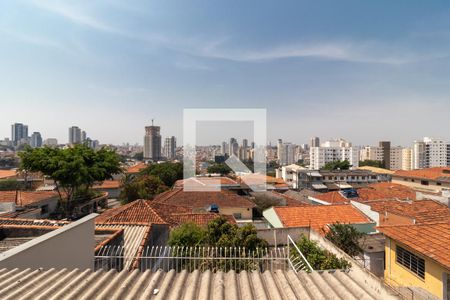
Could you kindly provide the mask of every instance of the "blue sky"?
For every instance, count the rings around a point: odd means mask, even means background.
[[[0,1],[0,137],[10,136],[10,123],[26,122],[32,131],[40,131],[44,138],[55,137],[66,143],[68,126],[79,125],[91,136],[107,143],[142,142],[143,128],[153,118],[162,128],[163,135],[182,136],[182,108],[241,107],[267,108],[270,141],[280,138],[295,143],[307,142],[314,135],[324,138],[344,137],[358,144],[374,144],[381,139],[390,139],[393,143],[407,145],[421,136],[450,137],[450,2],[445,1],[120,1]],[[224,138],[205,132],[204,142],[218,142]],[[232,130],[222,132],[225,136],[242,134],[234,125]]]

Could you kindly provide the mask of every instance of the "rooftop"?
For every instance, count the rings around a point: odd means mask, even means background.
[[[138,173],[147,167],[147,164],[143,163],[137,163],[136,165],[130,166],[126,168],[126,173],[132,173],[130,174],[137,173]]]
[[[153,201],[178,206],[182,206],[192,208],[200,208],[205,209],[212,204],[219,205],[219,211],[221,207],[231,207],[252,208],[256,205],[246,198],[235,193],[226,190],[216,191],[185,191],[181,188],[177,188],[161,194],[157,196]]]
[[[117,189],[120,187],[121,183],[119,180],[105,180],[100,184],[94,185],[93,188],[96,189]]]
[[[273,207],[280,220],[285,227],[308,227],[310,226],[320,233],[322,233],[326,225],[332,224],[337,222],[347,224],[361,224],[374,223],[357,209],[350,205],[316,205],[318,206],[286,207]]]
[[[64,298],[71,299],[150,299],[154,297],[161,299],[326,299],[391,299],[395,297],[388,294],[387,290],[382,286],[376,289],[364,283],[363,279],[355,272],[329,271],[307,273],[303,272],[285,271],[248,272],[244,271],[237,273],[233,271],[225,272],[219,271],[214,273],[210,271],[201,272],[197,270],[190,273],[184,271],[176,273],[174,269],[168,272],[160,270],[155,272],[123,271],[119,272],[113,271],[108,272],[85,270],[52,269],[48,270],[38,269],[14,270],[0,269],[0,299],[15,299],[20,296],[47,299],[51,298],[58,299]]]
[[[369,186],[357,190],[358,198],[351,199],[356,201],[363,202],[375,200],[394,199],[401,199],[416,200],[416,191],[404,185],[387,182],[380,182],[378,183],[370,184]],[[349,203],[351,200],[346,198],[338,191],[330,192],[313,196],[315,198],[333,204],[338,204]]]
[[[16,177],[17,173],[18,172],[14,169],[10,170],[4,170],[0,169],[0,179],[4,179]]]
[[[230,178],[226,177],[202,177],[194,177],[186,179],[179,180],[175,182],[174,187],[177,188],[182,188],[186,184],[190,187],[201,188],[221,188],[240,187],[240,185],[234,180]]]
[[[450,220],[447,220],[447,222],[428,224],[385,226],[378,227],[378,230],[385,234],[387,236],[407,246],[421,254],[428,257],[447,268],[450,269],[450,252],[448,248],[450,241]]]
[[[415,170],[406,171],[404,170],[399,170],[394,173],[394,176],[401,177],[415,178],[422,179],[426,179],[442,181],[450,181],[450,167],[434,167],[436,168],[431,168]]]
[[[48,199],[55,198],[59,197],[58,193],[53,191],[0,191],[0,202],[13,202],[20,206],[25,206],[34,204]]]
[[[431,200],[403,201],[395,200],[378,200],[366,202],[367,205],[370,205],[371,209],[380,213],[388,212],[412,218],[417,223],[432,223],[442,221],[450,220],[450,209],[445,205],[435,201]]]
[[[362,166],[357,168],[359,170],[371,171],[371,172],[379,174],[393,174],[396,172],[394,171],[382,168],[375,167],[369,166]]]

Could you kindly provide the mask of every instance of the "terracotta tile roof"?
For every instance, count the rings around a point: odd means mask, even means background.
[[[212,204],[216,204],[220,207],[234,207],[251,208],[255,207],[255,204],[246,198],[235,193],[226,190],[218,191],[185,191],[179,187],[178,189],[174,189],[169,192],[163,193],[157,196],[153,201],[179,206],[183,206],[193,208],[206,208]]]
[[[338,222],[348,224],[359,224],[374,223],[357,209],[350,205],[318,205],[316,206],[288,207],[273,207],[280,220],[285,227],[308,227],[310,226],[317,231],[322,234],[325,226],[331,224]]]
[[[356,201],[363,202],[375,200],[390,199],[403,199],[416,200],[416,191],[404,185],[387,182],[382,182],[371,184],[365,188],[358,189],[359,198],[351,199]],[[334,204],[339,204],[348,203],[351,201],[346,198],[338,191],[328,192],[330,193],[319,194],[312,197]]]
[[[382,168],[375,167],[369,166],[360,166],[362,167],[357,167],[358,170],[361,170],[370,171],[374,173],[381,174],[393,174],[396,172],[394,171]]]
[[[94,185],[93,188],[96,189],[116,189],[120,188],[121,182],[118,180],[105,180],[99,185]]]
[[[283,198],[286,203],[286,206],[310,206],[311,204],[296,199],[284,193],[280,193],[275,191],[271,191],[271,192],[275,197],[279,197]]]
[[[414,178],[420,178],[425,179],[438,180],[439,177],[450,177],[450,167],[437,167],[433,168],[423,169],[406,171],[404,170],[399,170],[395,172],[393,176],[403,177]]]
[[[191,222],[201,226],[205,226],[211,221],[212,221],[221,216],[227,219],[228,223],[232,224],[236,224],[236,220],[232,217],[234,216],[211,213],[188,213],[184,214],[172,214],[171,217],[177,224],[181,224]]]
[[[42,201],[47,200],[53,198],[58,198],[59,196],[57,192],[53,191],[0,191],[0,202],[15,202],[17,205],[22,206],[32,205]]]
[[[370,205],[371,209],[380,213],[387,212],[404,216],[409,217],[413,219],[418,223],[432,223],[442,221],[450,221],[450,209],[445,205],[432,200],[405,201],[391,200],[383,200],[379,201],[370,201],[365,204]]]
[[[147,164],[143,163],[139,163],[137,164],[126,168],[126,173],[138,173],[147,167]]]
[[[0,179],[12,178],[17,176],[17,174],[16,170],[0,170]]]
[[[262,182],[266,182],[267,185],[274,185],[274,186],[278,185],[282,188],[285,184],[287,186],[286,182],[281,178],[279,178],[253,173],[245,175],[239,176],[237,181],[243,184],[250,185],[255,184],[259,184]]]
[[[109,223],[134,224],[149,224],[153,223],[160,224],[166,224],[166,223],[150,204],[149,200],[137,200],[132,202],[125,205],[107,210],[96,218],[96,224],[102,223],[103,224]]]
[[[387,236],[407,246],[421,254],[428,257],[449,269],[450,269],[450,253],[449,249],[450,241],[450,222],[445,222],[441,223],[429,224],[405,225],[388,226],[376,227]]]

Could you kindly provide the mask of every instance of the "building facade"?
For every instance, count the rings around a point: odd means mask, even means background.
[[[164,152],[165,157],[170,160],[175,159],[176,155],[176,140],[175,136],[170,136],[172,137],[168,137],[165,139]]]
[[[30,146],[33,148],[37,148],[42,147],[42,138],[40,133],[38,132],[33,132],[33,134],[31,136],[30,142]]]
[[[310,169],[317,170],[323,168],[327,163],[335,161],[343,161],[347,160],[352,167],[359,167],[360,150],[358,147],[354,147],[348,142],[342,139],[338,139],[340,140],[327,141],[319,147],[311,147],[310,152]]]
[[[13,123],[15,124],[11,125],[11,140],[14,146],[19,144],[21,140],[29,138],[28,137],[28,125],[25,125],[21,123]]]
[[[73,126],[69,128],[69,132],[68,137],[69,135],[68,142],[70,144],[80,144],[82,141],[81,130],[80,128],[76,126]]]
[[[434,138],[424,137],[422,141],[414,141],[412,152],[412,169],[419,169],[437,167],[444,167],[449,165],[450,161],[449,157],[450,153],[450,143],[446,142],[442,139],[438,139]]]
[[[146,126],[145,128],[144,145],[144,158],[154,160],[152,161],[157,161],[161,159],[161,143],[160,126],[155,126],[151,125],[153,126]]]

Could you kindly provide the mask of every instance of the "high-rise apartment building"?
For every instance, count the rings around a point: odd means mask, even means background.
[[[277,143],[277,153],[278,163],[283,166],[283,165],[287,165],[295,163],[296,159],[295,160],[296,154],[296,145],[290,144],[292,143],[284,143],[283,144],[282,139],[279,139]]]
[[[27,139],[28,137],[28,126],[21,123],[13,123],[15,124],[11,125],[11,140],[13,144],[14,145],[18,145],[19,143],[22,139]]]
[[[402,170],[411,170],[412,168],[412,149],[410,148],[403,148],[402,151]]]
[[[450,144],[441,139],[434,138],[424,137],[422,141],[414,141],[412,151],[412,168],[417,169],[437,167],[442,167],[449,166]]]
[[[69,128],[69,136],[68,143],[71,144],[79,144],[82,142],[81,129],[77,126],[73,126]]]
[[[379,144],[379,146],[382,150],[383,154],[383,158],[382,162],[385,169],[393,169],[395,168],[391,168],[391,145],[390,141],[380,141]]]
[[[234,156],[238,157],[239,155],[239,144],[238,144],[236,139],[234,138],[230,138],[229,145],[229,151],[228,151],[230,156],[234,155]]]
[[[221,149],[221,153],[223,156],[228,155],[229,155],[229,145],[224,141],[223,143],[222,141]]]
[[[44,140],[43,144],[47,146],[57,146],[58,144],[58,142],[56,138],[48,138]]]
[[[320,141],[319,137],[313,137],[312,139],[311,137],[310,146],[311,147],[320,147]]]
[[[144,158],[154,160],[152,161],[157,161],[161,159],[161,143],[160,126],[154,126],[153,123],[153,119],[152,122],[152,126],[146,126],[145,128],[144,145]]]
[[[175,136],[173,136],[165,138],[164,151],[164,156],[168,159],[170,160],[175,159],[176,155],[176,140]]]
[[[82,130],[84,131],[81,131],[81,142],[83,143],[85,142],[87,138],[87,134],[86,131]]]
[[[42,147],[42,138],[40,133],[38,132],[33,132],[32,136],[31,134],[30,145],[31,147],[36,148]]]
[[[319,147],[311,147],[310,152],[310,169],[318,170],[324,167],[327,163],[335,161],[342,161],[347,160],[354,167],[359,167],[359,157],[360,155],[358,147],[354,147],[348,142],[342,139],[338,139],[340,140],[327,141]]]

